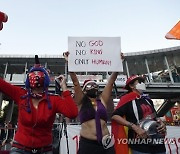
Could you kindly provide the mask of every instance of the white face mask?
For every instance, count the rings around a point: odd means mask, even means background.
[[[144,83],[142,81],[140,84],[139,82],[136,86],[136,89],[140,92],[142,92],[146,90],[146,87]]]

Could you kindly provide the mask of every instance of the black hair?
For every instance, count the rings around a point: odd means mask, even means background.
[[[139,79],[135,79],[130,82],[129,83],[126,88],[128,91],[128,92],[132,92],[132,90],[129,85],[135,84],[134,83],[134,82]]]
[[[91,108],[93,108],[93,106],[90,99],[89,99],[87,95],[84,95],[81,101],[82,106],[81,109],[85,110]]]

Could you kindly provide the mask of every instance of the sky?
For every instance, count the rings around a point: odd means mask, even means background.
[[[165,37],[166,33],[180,20],[180,0],[109,0],[0,0],[0,11],[6,13],[8,16],[8,22],[4,24],[4,28],[0,33],[0,54],[9,54],[32,55],[36,54],[41,55],[62,55],[63,52],[68,50],[68,36],[83,37],[121,37],[121,48],[122,52],[135,52],[152,50],[180,46],[180,40],[167,40]]]

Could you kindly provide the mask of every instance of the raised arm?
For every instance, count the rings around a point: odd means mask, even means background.
[[[113,72],[110,77],[107,84],[106,85],[101,95],[102,100],[104,105],[107,106],[107,105],[109,101],[110,95],[111,97],[113,85],[117,77],[118,73],[119,72]],[[124,55],[121,51],[120,56],[120,57],[123,62],[124,58]]]
[[[75,95],[74,99],[77,104],[77,105],[81,105],[81,101],[83,97],[83,95],[84,95],[81,87],[78,80],[75,72],[69,72],[71,78],[74,86],[74,91]]]
[[[74,87],[74,92],[75,96],[74,99],[78,106],[81,105],[81,101],[83,97],[83,92],[77,77],[75,72],[69,72],[69,74],[73,83]],[[68,62],[68,58],[69,52],[65,52],[64,54],[63,52],[64,59],[65,57],[66,62]]]
[[[22,88],[12,85],[1,78],[0,79],[0,92],[5,93],[3,94],[7,95],[17,103],[18,103],[18,102],[20,98],[22,92],[22,96],[23,94],[23,90],[20,89]]]
[[[106,85],[101,95],[101,97],[103,101],[104,105],[106,105],[107,106],[109,99],[112,93],[112,91],[113,85],[117,77],[118,73],[119,72],[113,72],[110,77],[107,84]]]
[[[60,103],[59,103],[57,107],[57,111],[61,113],[70,118],[75,118],[78,114],[77,106],[76,105],[74,101],[71,96],[71,94],[68,90],[65,77],[62,75],[61,75],[57,77],[56,80],[58,82],[62,89],[63,93],[62,92],[63,99],[58,100],[62,102]]]

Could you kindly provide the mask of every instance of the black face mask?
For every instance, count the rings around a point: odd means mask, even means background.
[[[87,96],[92,98],[96,98],[98,93],[98,90],[93,88],[93,89],[88,90],[86,91],[87,93],[86,94]]]

